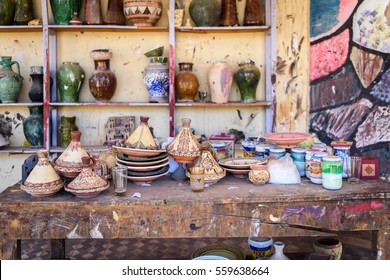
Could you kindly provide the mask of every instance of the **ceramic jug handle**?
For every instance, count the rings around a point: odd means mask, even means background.
[[[12,68],[12,65],[16,64],[17,65],[17,69],[19,76],[20,74],[20,67],[18,62],[16,61],[11,61],[10,65]]]

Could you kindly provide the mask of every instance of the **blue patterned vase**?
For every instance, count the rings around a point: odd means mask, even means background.
[[[168,58],[160,56],[161,57],[149,57],[150,64],[144,69],[144,82],[149,94],[149,103],[167,103],[169,94],[169,68],[167,64]]]

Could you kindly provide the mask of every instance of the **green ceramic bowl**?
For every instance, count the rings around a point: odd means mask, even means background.
[[[162,56],[164,51],[164,46],[163,46],[152,50],[145,53],[143,54],[147,57],[151,57]]]

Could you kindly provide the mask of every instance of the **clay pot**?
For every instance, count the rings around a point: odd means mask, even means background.
[[[255,185],[263,185],[267,183],[270,177],[270,174],[266,165],[253,165],[249,168],[252,170],[248,172],[249,180]]]
[[[42,147],[43,145],[44,139],[43,112],[43,107],[41,106],[29,106],[30,116],[25,119],[23,123],[23,131],[26,138],[30,146],[35,148]]]
[[[0,71],[0,103],[17,103],[17,98],[22,88],[23,78],[20,74],[20,69],[18,61],[11,61],[13,57],[7,56],[2,56],[0,63],[1,68]],[[17,66],[17,72],[13,72],[12,68],[13,64]]]
[[[233,75],[228,65],[225,61],[219,61],[215,63],[210,69],[208,74],[208,78],[209,88],[211,92],[211,101],[219,104],[228,103],[229,97],[230,92],[233,80]]]
[[[189,13],[196,26],[213,26],[217,25],[221,14],[221,6],[218,0],[192,0],[189,6]]]
[[[285,255],[283,251],[284,251],[285,243],[280,241],[277,241],[273,243],[274,249],[275,249],[275,253],[268,259],[270,260],[289,260],[289,258]]]
[[[167,103],[169,94],[169,67],[167,63],[169,57],[159,56],[157,57],[148,57],[150,63],[144,70],[144,75],[143,79],[149,95],[149,103]]]
[[[33,20],[33,1],[31,0],[16,0],[16,5],[14,19],[14,24],[17,25],[27,25],[29,21]]]
[[[163,8],[162,0],[123,0],[123,6],[125,17],[132,22],[135,26],[148,27],[152,27],[160,20]]]
[[[126,23],[126,19],[124,15],[123,8],[123,0],[109,0],[108,3],[106,16],[104,22],[105,24],[110,25],[125,25]]]
[[[88,25],[100,25],[104,22],[103,21],[101,10],[101,5],[100,0],[86,0],[85,3],[84,23]]]
[[[250,59],[240,63],[239,68],[234,77],[235,80],[240,92],[241,98],[241,103],[251,103],[256,102],[256,92],[260,79],[260,70],[256,67],[254,62]]]
[[[195,159],[199,157],[200,153],[200,145],[194,136],[192,132],[190,126],[192,120],[188,118],[184,118],[180,121],[182,121],[182,127],[179,132],[171,143],[167,147],[167,153],[173,157],[176,162],[183,163],[192,163]]]
[[[237,14],[236,0],[223,0],[222,3],[222,11],[219,25],[222,26],[239,26]]]
[[[72,131],[78,131],[78,128],[75,122],[76,122],[76,116],[70,117],[61,116],[59,130],[59,145],[62,147],[66,148],[69,144],[71,141],[72,137],[71,135]]]
[[[43,74],[30,74],[32,85],[28,94],[31,101],[34,102],[43,102]]]
[[[246,26],[260,26],[265,24],[265,4],[263,0],[246,0],[245,8],[244,13],[244,18],[243,25]]]
[[[15,4],[13,0],[3,0],[1,1],[0,2],[0,25],[12,25],[13,23],[14,16],[15,10]]]
[[[82,0],[66,0],[68,1],[60,0],[50,0],[50,4],[53,14],[54,21],[56,25],[68,25],[74,14],[76,12],[79,14],[82,2]]]
[[[38,161],[37,163],[25,181],[20,185],[21,189],[35,197],[44,197],[51,196],[58,192],[63,186],[63,181],[56,172],[53,167],[50,163],[47,157],[49,152],[41,150],[37,152],[38,157]]]
[[[79,98],[80,90],[84,81],[85,77],[85,73],[82,67],[76,62],[63,62],[62,66],[59,66],[56,72],[56,76],[57,86],[59,93],[61,102],[78,102]]]
[[[175,92],[179,103],[180,102],[193,102],[196,95],[198,91],[199,85],[198,80],[196,76],[192,71],[193,63],[187,62],[179,63],[179,71],[175,79]]]
[[[317,253],[336,256],[335,257],[336,260],[340,260],[342,253],[342,244],[338,239],[330,237],[322,237],[317,239],[316,239],[313,244],[313,248],[315,253]]]
[[[117,80],[115,75],[110,69],[110,60],[112,56],[112,52],[107,49],[93,50],[90,55],[94,62],[95,70],[93,74],[89,80],[89,87],[92,94],[96,100],[103,102],[108,102],[112,98],[115,93],[117,84]]]

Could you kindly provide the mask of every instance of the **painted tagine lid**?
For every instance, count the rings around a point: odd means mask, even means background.
[[[200,145],[193,134],[190,127],[191,119],[187,118],[182,118],[182,128],[171,143],[167,146],[167,150],[168,154],[174,158],[176,162],[183,163],[190,163],[200,156]]]
[[[81,173],[70,183],[66,187],[65,185],[65,190],[72,193],[77,197],[82,198],[92,198],[98,196],[99,194],[110,186],[109,182],[104,179],[96,173],[94,171],[90,165],[90,157],[88,156],[82,158],[83,166]]]
[[[158,147],[151,132],[149,127],[148,124],[149,117],[145,116],[140,116],[140,124],[124,143],[126,147],[130,148],[143,149],[152,150],[156,150],[159,148]]]
[[[38,158],[38,162],[31,172],[27,178],[21,185],[21,189],[35,197],[44,197],[51,196],[58,192],[63,186],[63,181],[56,172],[46,156],[48,156],[48,152],[44,150],[37,151]]]
[[[344,139],[340,139],[337,141],[332,141],[330,145],[333,147],[341,147],[350,148],[352,146],[353,142],[351,141],[345,141]]]
[[[64,151],[54,162],[54,166],[55,170],[59,172],[63,176],[69,178],[75,178],[81,171],[83,167],[82,157],[88,157],[89,159],[89,155],[82,146],[80,141],[81,133],[80,131],[71,131],[71,141],[68,146]],[[94,165],[94,161],[91,157],[90,161],[90,165]]]
[[[210,150],[210,144],[202,144],[201,147],[201,155],[196,161],[194,165],[194,167],[203,167],[205,171],[204,180],[205,183],[211,185],[217,183],[218,181],[226,176],[226,170],[221,167],[214,158]],[[187,171],[186,174],[189,178],[190,175]]]

